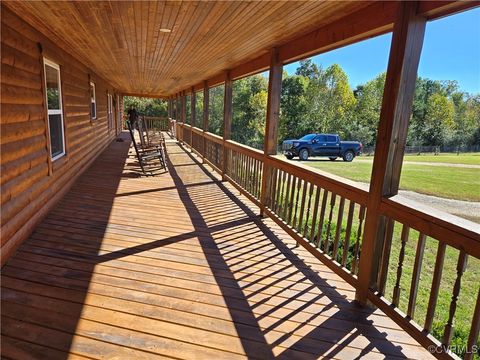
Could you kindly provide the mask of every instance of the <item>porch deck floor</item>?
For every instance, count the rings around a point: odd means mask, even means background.
[[[2,272],[2,357],[19,359],[113,358],[250,359],[379,358],[430,358],[430,354],[381,312],[358,307],[353,301],[354,289],[299,246],[270,220],[258,218],[258,209],[230,186],[207,172],[197,158],[172,141],[167,143],[171,171],[154,177],[139,177],[135,175],[130,143],[126,141],[112,143],[80,178],[70,191],[8,262]]]

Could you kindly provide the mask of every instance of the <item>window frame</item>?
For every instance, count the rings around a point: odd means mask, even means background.
[[[114,129],[113,112],[113,95],[109,92],[107,90],[107,108],[108,126],[108,130],[109,132]]]
[[[47,112],[47,128],[49,136],[47,141],[49,142],[49,153],[51,161],[53,162],[66,155],[65,123],[63,111],[63,96],[61,82],[61,74],[60,65],[49,59],[44,57],[43,60],[44,82],[45,105]],[[58,78],[59,100],[59,109],[49,109],[48,106],[47,77],[46,68],[48,65],[58,71]],[[61,129],[62,133],[61,137],[62,141],[62,152],[54,156],[53,157],[52,151],[52,147],[50,131],[50,122],[49,115],[60,115],[61,121]]]
[[[91,81],[89,82],[90,84],[90,113],[92,121],[97,119],[97,112],[96,93],[96,86],[95,82]],[[94,104],[94,110],[95,114],[92,113],[92,104]],[[93,99],[92,96],[91,89],[93,86]]]

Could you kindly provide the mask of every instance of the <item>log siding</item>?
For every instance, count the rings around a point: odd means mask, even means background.
[[[107,94],[116,94],[115,89],[103,79],[94,73],[83,64],[2,5],[1,34],[1,140],[1,174],[0,178],[1,190],[1,262],[4,263],[33,230],[36,225],[69,188],[73,181],[114,137],[116,134],[108,129],[107,106]],[[44,58],[59,64],[62,93],[65,139],[65,155],[52,163],[50,158],[44,87],[42,72]],[[96,86],[97,118],[91,122],[89,86],[91,80]],[[119,113],[117,108],[113,115],[118,117]]]

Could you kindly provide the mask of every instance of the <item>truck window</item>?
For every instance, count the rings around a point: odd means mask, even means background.
[[[321,143],[325,143],[326,141],[326,137],[323,135],[319,135],[318,137],[317,135],[317,139],[316,137],[317,142]]]
[[[336,143],[337,141],[337,137],[333,136],[326,136],[327,140],[325,141],[331,143]]]

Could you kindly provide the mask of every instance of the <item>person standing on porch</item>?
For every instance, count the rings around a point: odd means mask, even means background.
[[[129,109],[127,115],[128,115],[128,119],[131,125],[133,131],[134,130],[137,128],[138,128],[138,119],[139,115],[136,109],[132,104]]]

